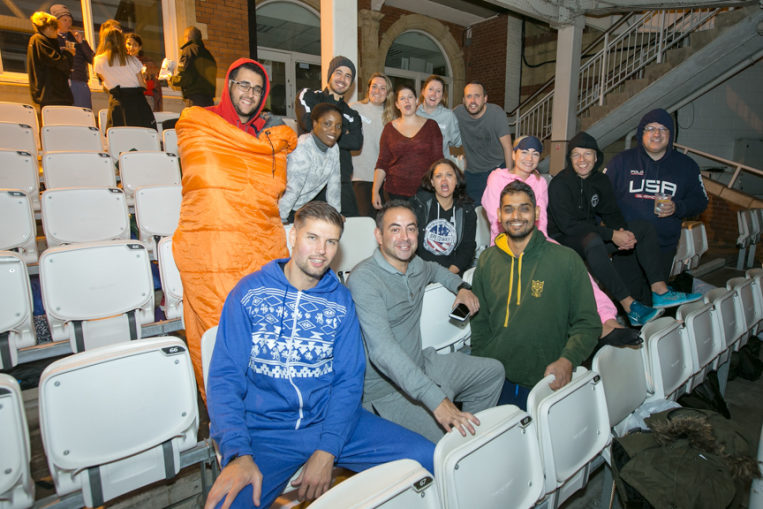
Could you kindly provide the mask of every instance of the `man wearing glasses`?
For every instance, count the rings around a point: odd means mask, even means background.
[[[687,156],[674,149],[675,131],[673,119],[665,109],[655,109],[644,115],[637,128],[637,146],[616,155],[603,170],[611,180],[619,208],[627,222],[642,220],[651,222],[657,230],[661,261],[665,280],[667,280],[678,243],[683,220],[700,215],[709,203],[697,163]],[[618,273],[634,275],[627,284],[637,300],[647,300],[647,306],[651,298],[643,273],[638,267],[635,255],[617,256]]]
[[[181,212],[178,226],[173,236],[173,254],[182,279],[184,294],[183,312],[187,339],[199,387],[204,394],[201,376],[200,344],[202,334],[218,322],[225,298],[242,277],[258,270],[271,259],[288,256],[285,234],[279,215],[278,200],[285,190],[287,154],[297,147],[296,134],[278,118],[262,112],[270,90],[268,76],[263,66],[254,60],[243,58],[233,62],[228,71],[219,104],[205,108],[193,107],[184,109],[176,125],[180,158],[183,171]]]
[[[327,87],[323,90],[317,90],[303,89],[298,95],[295,106],[297,119],[301,132],[310,132],[314,126],[311,117],[312,108],[321,103],[328,103],[337,106],[342,114],[342,132],[337,144],[340,151],[341,195],[341,213],[347,217],[359,216],[352,184],[353,166],[351,152],[362,148],[363,142],[362,124],[359,113],[348,106],[344,99],[345,94],[350,93],[356,76],[356,68],[351,60],[343,56],[336,56],[331,60],[327,72]],[[325,195],[322,191],[316,199],[325,200]]]

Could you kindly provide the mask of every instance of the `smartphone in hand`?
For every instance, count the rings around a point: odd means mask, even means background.
[[[449,313],[449,317],[458,321],[463,322],[469,317],[470,313],[469,308],[463,303],[461,303]]]

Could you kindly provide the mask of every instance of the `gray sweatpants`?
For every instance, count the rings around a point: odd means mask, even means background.
[[[499,398],[505,377],[503,365],[498,360],[468,355],[458,352],[443,355],[437,354],[433,348],[428,348],[423,351],[425,364],[424,371],[444,392],[452,402],[462,402],[462,410],[473,414],[482,410],[495,406]],[[436,420],[431,411],[419,402],[411,399],[399,390],[372,401],[364,401],[363,406],[368,410],[384,418],[418,433],[435,443],[442,437],[445,431]]]

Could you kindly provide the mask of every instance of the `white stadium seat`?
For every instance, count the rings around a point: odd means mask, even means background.
[[[720,326],[715,323],[716,318],[712,305],[701,301],[697,301],[679,306],[676,312],[676,319],[683,322],[685,331],[688,336],[691,349],[693,375],[687,388],[687,392],[690,392],[702,382],[709,371],[717,368],[717,359],[725,349],[725,343],[721,334],[716,333]]]
[[[107,130],[108,149],[114,161],[117,161],[122,152],[140,151],[157,151],[161,150],[158,133],[155,129],[139,127],[112,127]]]
[[[109,154],[102,152],[46,152],[42,157],[42,162],[45,186],[48,189],[63,187],[116,187],[115,167]]]
[[[0,431],[4,437],[0,441],[0,506],[4,509],[22,509],[32,507],[34,500],[35,487],[30,470],[31,450],[23,399],[19,385],[12,376],[0,372]]]
[[[179,155],[179,151],[177,139],[177,134],[175,129],[167,129],[162,131],[163,145],[163,150],[168,153]]]
[[[681,323],[671,317],[662,317],[648,323],[642,327],[641,332],[645,347],[644,351],[646,355],[645,364],[647,368],[647,380],[650,390],[654,394],[649,399],[666,399],[674,401],[686,391],[686,386],[693,374],[693,367],[690,340],[683,328]]]
[[[123,153],[119,159],[119,164],[122,186],[125,191],[129,205],[133,205],[135,192],[138,187],[149,186],[181,185],[181,178],[178,157],[161,151],[146,151],[142,152],[131,152]]]
[[[704,296],[704,301],[713,305],[713,312],[716,316],[715,322],[718,326],[717,334],[724,339],[725,346],[724,350],[719,357],[719,365],[725,363],[733,350],[738,350],[739,344],[747,331],[742,309],[741,304],[737,305],[736,299],[738,299],[735,293],[724,288],[716,288],[707,292]]]
[[[0,369],[9,369],[18,363],[18,348],[33,346],[36,341],[33,319],[33,312],[32,295],[29,277],[24,260],[16,253],[8,251],[0,251],[0,316]],[[3,491],[0,488],[0,499]]]
[[[174,233],[178,223],[182,196],[182,187],[178,185],[139,186],[135,191],[135,211],[140,240],[146,245],[153,258],[156,259],[156,246],[159,238],[170,236]]]
[[[0,189],[0,217],[3,221],[0,225],[0,250],[17,250],[27,264],[37,262],[38,254],[36,240],[36,226],[31,201],[25,193],[16,189]]]
[[[455,296],[452,292],[439,283],[433,283],[426,287],[423,299],[420,326],[422,341],[422,349],[431,347],[440,353],[447,353],[461,349],[471,337],[470,323],[460,323],[450,319],[448,315],[452,309]]]
[[[74,106],[46,106],[42,108],[41,114],[43,127],[46,126],[59,125],[75,126],[96,127],[96,123],[95,118],[91,109]]]
[[[33,127],[27,124],[14,123],[10,122],[0,122],[0,149],[7,150],[21,151],[30,153],[36,161],[38,151],[38,131]]]
[[[168,319],[178,318],[183,319],[183,289],[181,277],[174,260],[172,249],[172,237],[165,237],[159,241],[158,248],[158,263],[159,267],[161,284],[164,297],[164,304],[163,311]]]
[[[69,187],[67,188],[55,188],[44,191],[42,199],[42,222],[47,241],[48,247],[54,247],[63,244],[123,239],[130,239],[130,224],[124,191],[117,188]]]
[[[33,128],[36,149],[40,150],[39,127],[37,112],[33,105],[20,103],[0,101],[0,122],[7,122],[27,125]]]
[[[753,280],[745,277],[736,277],[728,280],[726,285],[728,290],[734,292],[736,305],[741,308],[741,314],[744,318],[746,332],[739,343],[739,347],[744,346],[751,335],[756,332],[758,325],[758,317],[760,313],[756,311],[755,289],[753,285]]]
[[[592,364],[592,370],[600,374],[603,385],[610,424],[617,436],[621,436],[630,430],[624,429],[626,419],[645,402],[649,394],[644,361],[643,348],[617,347],[606,345],[595,354]]]
[[[204,332],[202,336],[201,343],[202,374],[205,387],[205,391],[212,356],[216,342],[216,337],[218,329],[217,324]]]
[[[467,434],[465,438],[457,431],[453,430],[443,436],[437,444],[434,457],[436,482],[443,508],[451,509],[516,507],[521,508],[533,507],[543,495],[543,470],[536,432],[536,424],[527,413],[512,405],[502,405],[475,414],[480,421],[475,435]]]
[[[348,217],[345,222],[344,229],[340,242],[339,249],[330,267],[345,281],[348,274],[359,262],[371,256],[378,245],[374,236],[375,222],[373,219],[366,217]]]
[[[36,158],[30,153],[25,151],[5,150],[0,150],[0,188],[13,189],[18,189],[23,191],[30,198],[33,210],[40,210],[39,193],[39,183],[38,166]]]
[[[72,125],[51,125],[49,126],[44,126],[41,131],[41,138],[43,151],[84,151],[103,152],[103,146],[99,131],[96,127]]]
[[[51,334],[54,340],[70,340],[72,351],[77,352],[94,347],[134,339],[141,337],[141,324],[153,322],[154,316],[154,291],[149,257],[144,245],[131,239],[75,244],[47,249],[40,258],[40,275],[43,301]]]
[[[180,339],[161,337],[108,346],[69,356],[50,364],[42,373],[39,385],[40,429],[50,472],[59,497],[73,494],[82,498],[79,506],[97,507],[123,494],[159,480],[172,479],[180,470],[184,453],[197,446],[198,415],[196,386],[187,347]]]
[[[491,245],[491,230],[490,225],[483,207],[479,206],[475,207],[475,211],[477,219],[476,224],[476,231],[475,240],[476,244],[475,259],[479,258],[480,254]]]

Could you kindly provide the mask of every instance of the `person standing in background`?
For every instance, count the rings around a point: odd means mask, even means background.
[[[358,102],[350,104],[350,108],[356,110],[360,116],[363,127],[363,145],[360,150],[352,152],[353,175],[352,179],[353,189],[356,199],[359,216],[375,217],[376,212],[371,203],[371,193],[373,185],[373,176],[379,153],[379,144],[382,131],[385,125],[395,117],[394,94],[391,81],[386,75],[379,73],[374,73],[369,80],[366,98]]]
[[[33,102],[41,108],[50,105],[73,105],[73,98],[68,82],[75,50],[71,45],[62,50],[59,45],[57,38],[57,34],[59,23],[55,16],[38,10],[30,18],[37,31],[30,38],[27,50],[27,68],[31,98]]]
[[[458,121],[454,113],[448,107],[448,97],[446,85],[443,79],[435,75],[430,75],[423,84],[418,101],[417,115],[434,120],[440,128],[443,138],[443,156],[455,162],[455,158],[450,154],[450,146],[459,147],[462,145]]]
[[[213,106],[216,87],[217,64],[214,58],[204,45],[200,30],[194,26],[188,26],[184,33],[185,42],[181,47],[181,54],[178,67],[178,73],[169,80],[169,84],[173,88],[181,90],[186,106]]]
[[[58,32],[58,42],[63,51],[67,46],[73,46],[75,50],[69,84],[73,97],[73,105],[86,108],[92,109],[91,93],[88,84],[88,64],[92,64],[95,53],[83,36],[82,31],[72,30],[73,19],[70,10],[64,4],[55,4],[50,7],[50,13],[57,18],[59,23]]]
[[[142,73],[146,84],[146,90],[144,93],[153,111],[162,111],[163,105],[163,99],[161,86],[158,78],[159,68],[153,60],[145,55],[142,48],[143,44],[142,39],[139,35],[133,32],[125,35],[127,54],[139,59],[143,65]]]

